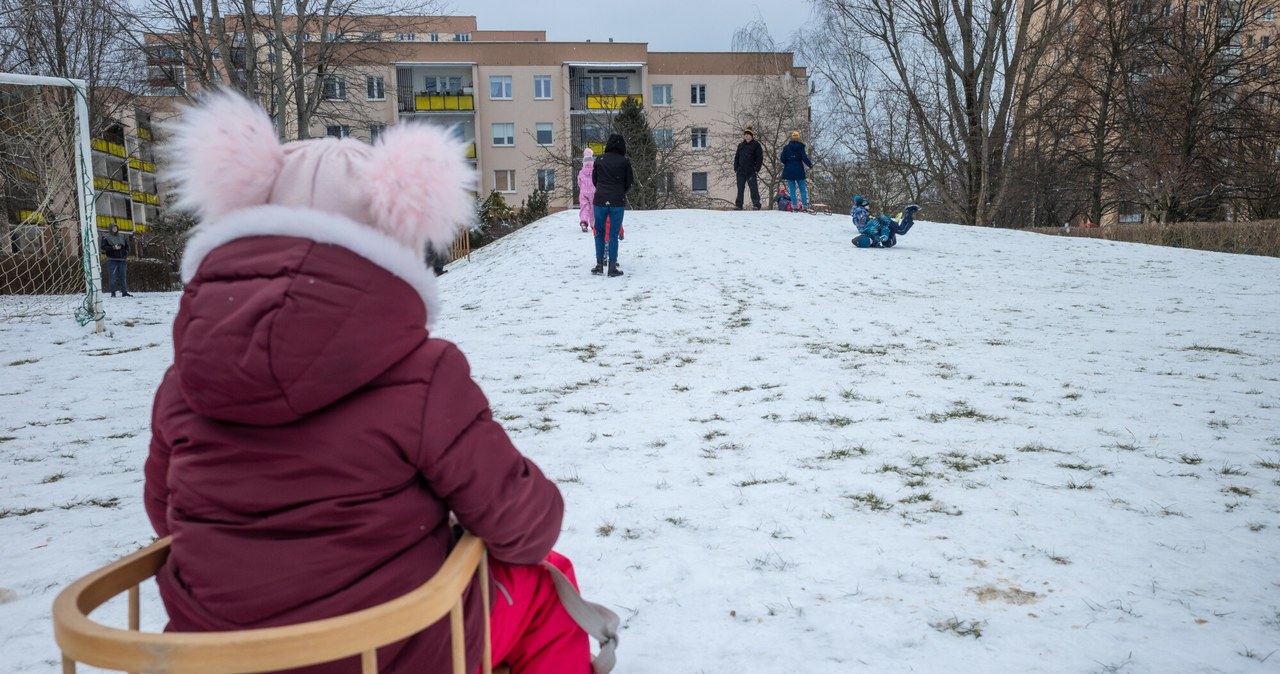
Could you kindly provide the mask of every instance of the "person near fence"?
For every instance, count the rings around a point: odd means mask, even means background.
[[[449,254],[448,248],[443,252],[437,252],[432,244],[428,242],[426,253],[426,258],[427,264],[433,269],[433,273],[438,277],[448,272],[445,266],[448,262]]]
[[[807,153],[806,145],[800,139],[799,131],[791,131],[790,139],[781,152],[780,159],[783,166],[782,177],[788,185],[793,208],[796,212],[809,210],[809,199],[806,182],[806,166],[812,168],[813,164]]]
[[[851,212],[851,219],[859,234],[851,241],[857,248],[890,248],[896,245],[898,236],[904,235],[914,226],[914,215],[920,207],[914,204],[908,205],[896,220],[887,215],[870,217],[870,202],[864,196],[855,196]]]
[[[118,225],[114,224],[110,225],[108,233],[102,236],[100,246],[107,259],[108,283],[112,298],[116,297],[117,289],[121,292],[123,297],[132,297],[128,290],[127,275],[127,260],[130,244],[129,239],[120,232]]]
[[[737,192],[735,204],[735,210],[744,210],[744,189],[749,186],[754,210],[761,210],[762,206],[758,184],[758,173],[763,164],[763,152],[760,143],[755,140],[752,126],[747,126],[743,133],[743,140],[737,148],[734,159],[733,166],[737,181]]]
[[[608,277],[622,276],[623,272],[618,266],[618,241],[622,229],[627,194],[633,185],[634,179],[631,162],[626,156],[626,146],[624,136],[612,133],[607,141],[604,155],[596,160],[592,178],[596,191],[593,202],[595,223],[608,222],[608,227],[596,227],[595,235],[596,265],[591,269],[591,273],[597,275],[604,273],[607,235]]]
[[[588,638],[557,598],[559,575],[541,564],[545,560],[573,581],[572,565],[551,550],[561,531],[564,503],[556,485],[515,446],[496,419],[460,348],[431,334],[438,307],[436,282],[423,262],[427,245],[443,251],[474,214],[474,174],[461,143],[443,128],[422,124],[395,124],[374,145],[331,137],[278,144],[271,120],[259,106],[231,93],[216,93],[184,112],[170,139],[171,171],[181,206],[199,213],[200,223],[186,247],[181,270],[186,286],[173,327],[174,359],[155,395],[143,501],[157,535],[173,537],[170,556],[156,578],[174,632],[207,632],[286,625],[347,614],[392,600],[423,584],[440,568],[457,539],[452,519],[487,543],[496,597],[491,620],[495,662],[506,661],[516,672],[588,674],[592,668]],[[380,674],[450,671],[450,628],[448,619],[379,651]],[[475,580],[464,595],[467,671],[479,667],[483,614]],[[312,674],[355,671],[358,663],[348,660],[296,670]]]

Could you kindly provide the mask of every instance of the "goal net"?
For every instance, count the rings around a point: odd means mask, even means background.
[[[102,330],[101,269],[95,211],[95,193],[85,87],[82,81],[0,73],[0,320],[35,319],[54,316],[73,316],[82,326],[94,321]]]

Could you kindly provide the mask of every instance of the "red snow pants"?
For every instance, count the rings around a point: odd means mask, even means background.
[[[561,603],[549,571],[541,566],[513,566],[490,560],[491,575],[501,588],[495,587],[490,620],[493,663],[507,663],[514,674],[592,674],[588,635],[568,614]],[[553,550],[546,559],[563,572],[576,588],[577,580],[570,561]]]

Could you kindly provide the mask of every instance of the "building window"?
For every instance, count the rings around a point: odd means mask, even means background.
[[[396,41],[400,41],[411,42],[415,41],[416,34],[411,32],[409,33],[396,33],[395,36]]]
[[[652,90],[652,106],[668,106],[672,105],[672,85],[667,84],[665,85],[653,85]]]
[[[516,193],[515,170],[496,170],[494,173],[494,189],[499,192],[506,193]]]
[[[708,173],[704,172],[694,172],[692,175],[692,192],[706,193],[708,190]]]
[[[367,100],[385,100],[385,86],[383,77],[368,76],[366,78]]]
[[[362,35],[362,40],[368,42],[378,42],[382,40],[382,34],[379,32],[364,32]]]
[[[424,91],[429,94],[442,94],[447,93],[462,94],[462,76],[427,76],[424,81]]]
[[[429,40],[432,42],[440,42],[440,37],[439,33],[434,32],[429,34]]]
[[[656,189],[659,194],[668,194],[674,191],[675,186],[674,177],[674,173],[670,172],[664,172],[657,175]]]
[[[345,80],[341,77],[333,75],[325,75],[323,81],[323,98],[327,100],[345,100],[346,94]]]
[[[453,41],[458,42],[471,42],[471,35],[468,33],[457,33],[453,35]]]
[[[552,80],[551,76],[534,76],[534,96],[535,100],[552,100]]]
[[[555,190],[555,169],[539,169],[537,172],[537,189],[541,191],[550,192]]]
[[[705,150],[708,146],[708,128],[693,128],[691,133],[692,137],[692,142],[691,147],[695,150]]]
[[[369,139],[371,144],[376,143],[385,131],[385,124],[371,124],[369,128]]]
[[[336,138],[348,138],[350,135],[350,127],[346,125],[330,125],[326,127],[326,136]]]
[[[1263,10],[1263,21],[1270,22],[1274,20],[1274,8],[1270,7]]]
[[[491,100],[510,100],[513,98],[512,91],[512,76],[490,76],[490,96]]]
[[[580,81],[581,96],[595,95],[629,95],[630,81],[629,76],[621,76],[595,76],[583,77]]]
[[[536,143],[540,146],[548,146],[553,145],[553,123],[536,123]]]
[[[658,128],[653,130],[654,141],[658,149],[663,150],[671,149],[673,145],[673,129],[667,128]]]
[[[693,84],[691,87],[691,92],[690,101],[691,105],[701,106],[707,104],[706,93],[706,84]]]
[[[494,123],[492,126],[493,145],[500,147],[515,147],[515,142],[514,131],[515,125],[512,123]]]

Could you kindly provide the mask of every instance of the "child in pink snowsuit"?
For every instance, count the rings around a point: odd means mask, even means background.
[[[583,153],[583,164],[578,176],[580,212],[580,225],[583,232],[587,232],[594,227],[594,210],[593,201],[596,189],[592,179],[594,164],[594,151],[590,148],[586,148]]]
[[[438,309],[436,281],[423,260],[427,246],[444,251],[474,214],[474,174],[461,143],[442,127],[397,123],[373,144],[328,137],[280,144],[266,111],[233,93],[217,93],[184,112],[171,137],[171,175],[182,204],[200,217],[183,257],[184,292],[173,326],[174,359],[155,396],[144,492],[145,510],[158,536],[173,536],[170,555],[156,578],[172,632],[213,632],[281,626],[344,615],[390,601],[420,586],[437,572],[458,540],[453,520],[487,543],[492,578],[473,581],[464,594],[467,671],[478,671],[483,623],[479,582],[491,582],[493,659],[522,674],[591,674],[589,637],[566,611],[545,560],[574,581],[569,561],[551,550],[561,531],[564,504],[556,484],[516,448],[496,419],[460,348],[433,335],[428,325]],[[452,671],[449,620],[378,650],[380,674]],[[360,669],[356,657],[292,670],[290,674],[345,674]]]

